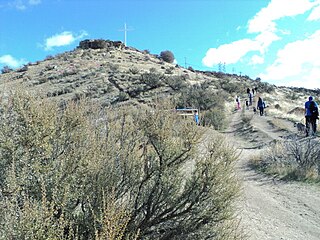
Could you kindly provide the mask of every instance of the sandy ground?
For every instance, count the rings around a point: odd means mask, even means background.
[[[245,230],[250,240],[278,239],[293,240],[320,240],[320,187],[314,185],[294,182],[288,183],[264,175],[253,170],[248,167],[248,163],[251,156],[265,150],[268,145],[268,143],[276,139],[283,138],[289,135],[296,134],[297,130],[293,128],[293,124],[280,119],[276,121],[283,121],[279,124],[287,127],[287,131],[280,130],[275,125],[271,124],[273,117],[254,115],[251,121],[251,127],[255,130],[250,132],[241,126],[241,112],[233,113],[229,129],[225,132],[226,136],[232,140],[235,146],[241,153],[239,162],[237,168],[240,180],[242,181],[243,191],[242,197],[239,203],[239,216],[241,219],[241,225]],[[254,114],[248,111],[247,114]]]

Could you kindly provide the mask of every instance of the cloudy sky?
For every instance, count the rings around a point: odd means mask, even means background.
[[[201,70],[222,71],[249,76],[254,79],[258,77],[265,81],[278,85],[293,86],[300,86],[308,88],[320,88],[320,0],[151,0],[0,0],[0,68],[7,66],[14,68],[21,66],[26,63],[41,60],[50,55],[72,50],[76,47],[81,40],[99,38],[124,41],[124,23],[127,27],[127,45],[156,54],[164,50],[169,50],[173,52],[179,65]]]

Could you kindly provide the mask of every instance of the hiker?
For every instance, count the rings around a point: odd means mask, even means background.
[[[196,125],[199,125],[199,117],[198,112],[196,109],[194,112],[194,120],[196,123]]]
[[[260,112],[260,116],[263,116],[264,112],[265,104],[262,99],[263,98],[259,97],[257,105],[257,110],[258,108]]]
[[[312,135],[315,135],[316,133],[316,122],[319,117],[318,104],[314,101],[312,96],[311,95],[306,103],[305,101],[305,112],[306,130],[306,135],[308,138],[309,134],[310,126],[311,124],[312,130]]]
[[[255,90],[256,89],[252,88],[252,94],[254,95]]]
[[[249,110],[249,101],[247,99],[245,103],[246,105],[246,110]]]
[[[250,88],[247,88],[247,94],[251,93],[250,92]]]
[[[252,106],[253,99],[253,95],[250,91],[248,95],[249,99],[249,105]]]
[[[240,98],[238,95],[236,98],[237,110],[240,110],[241,109]]]

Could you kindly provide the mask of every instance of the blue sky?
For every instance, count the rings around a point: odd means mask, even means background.
[[[247,75],[254,79],[259,77],[264,81],[277,85],[294,86],[310,88],[320,88],[320,0],[126,0],[0,0],[0,68],[7,65],[14,68],[21,66],[26,63],[43,60],[46,56],[72,50],[76,47],[81,40],[99,38],[124,41],[124,23],[131,30],[127,32],[127,45],[142,50],[148,50],[154,54],[158,54],[162,51],[169,50],[173,52],[178,64],[182,66],[191,66],[195,69],[217,71],[221,62],[226,72]]]

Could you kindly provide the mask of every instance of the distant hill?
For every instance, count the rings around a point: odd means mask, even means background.
[[[199,85],[203,89],[207,89],[223,97],[229,109],[233,106],[235,96],[240,95],[244,101],[246,97],[246,89],[256,87],[258,91],[267,101],[271,108],[277,104],[281,106],[290,102],[301,104],[309,94],[317,95],[320,91],[313,91],[305,89],[279,87],[243,76],[218,72],[198,71],[191,68],[186,69],[178,65],[165,62],[157,55],[151,54],[146,50],[142,51],[131,47],[125,47],[120,41],[98,40],[86,40],[81,42],[75,50],[48,57],[41,61],[30,63],[19,69],[6,73],[0,74],[0,92],[4,92],[10,89],[15,89],[18,85],[29,91],[57,100],[77,100],[83,97],[87,97],[99,102],[104,105],[131,104],[151,104],[155,98],[164,98],[178,95],[184,92],[187,96],[186,89]],[[284,108],[276,107],[277,111]]]

